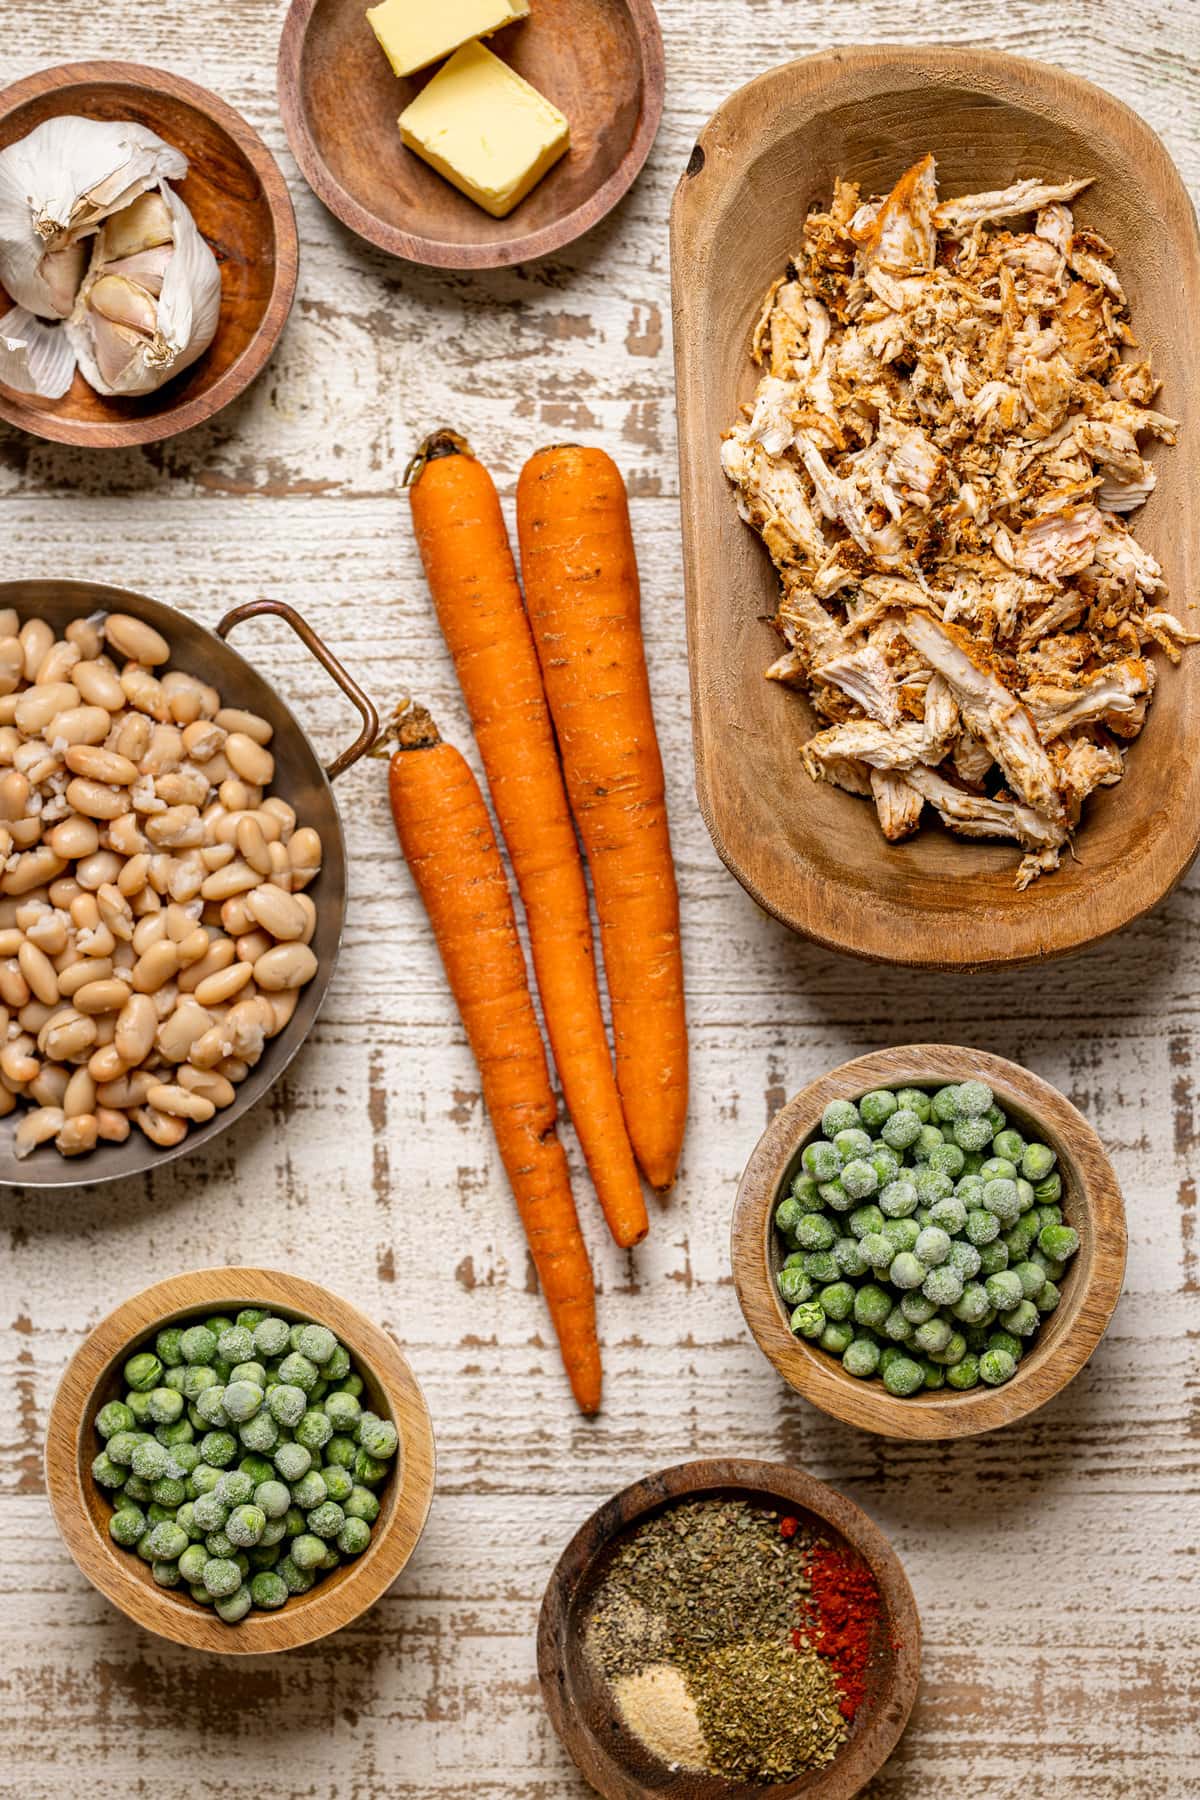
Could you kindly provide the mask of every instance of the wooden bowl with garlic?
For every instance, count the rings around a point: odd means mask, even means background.
[[[286,323],[295,288],[299,248],[291,204],[281,173],[261,140],[226,103],[180,77],[132,64],[90,61],[40,71],[0,93],[0,418],[46,440],[93,448],[125,447],[160,440],[204,422],[244,391],[270,357]]]

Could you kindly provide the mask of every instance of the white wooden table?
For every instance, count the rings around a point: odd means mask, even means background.
[[[567,1400],[468,1052],[387,816],[381,768],[362,764],[339,787],[354,876],[346,947],[319,1030],[272,1099],[211,1149],[143,1184],[48,1201],[10,1192],[1,1198],[0,1369],[6,1394],[0,1479],[0,1793],[107,1800],[184,1793],[240,1800],[581,1796],[584,1790],[541,1712],[533,1635],[543,1585],[565,1538],[612,1489],[656,1467],[715,1451],[790,1460],[844,1487],[895,1539],[926,1626],[924,1692],[903,1746],[871,1791],[878,1800],[963,1791],[987,1800],[1184,1800],[1200,1791],[1195,1715],[1200,1628],[1197,1330],[1200,1264],[1195,1161],[1200,1115],[1200,875],[1122,938],[1071,964],[970,981],[869,969],[811,949],[762,916],[717,862],[693,799],[676,503],[666,223],[671,191],[699,126],[729,90],[774,62],[840,41],[958,40],[1044,57],[1104,83],[1148,118],[1200,195],[1200,6],[1186,0],[927,0],[919,13],[905,0],[661,0],[668,61],[668,111],[647,171],[619,212],[561,259],[501,274],[444,276],[389,261],[358,244],[323,211],[298,178],[275,110],[273,65],[284,0],[117,0],[81,11],[52,0],[4,0],[0,80],[78,57],[122,56],[177,70],[220,92],[262,132],[291,181],[303,244],[298,302],[278,356],[245,399],[204,429],[149,451],[88,456],[0,430],[0,573],[93,575],[145,589],[211,623],[234,600],[277,594],[302,608],[383,705],[411,686],[465,746],[465,720],[411,543],[397,475],[418,436],[440,421],[467,431],[509,492],[526,454],[565,432],[609,447],[628,475],[644,579],[646,628],[684,904],[694,1097],[681,1183],[636,1258],[606,1247],[586,1179],[576,1185],[596,1257],[609,1398],[598,1422],[582,1423]],[[765,1120],[791,1090],[846,1055],[911,1038],[973,1042],[1027,1062],[1070,1094],[1109,1145],[1128,1197],[1128,1286],[1110,1331],[1083,1377],[1034,1420],[993,1437],[944,1447],[886,1443],[833,1425],[783,1388],[746,1336],[729,1279],[726,1238],[734,1181]],[[131,1627],[83,1582],[56,1535],[42,1491],[41,1437],[56,1378],[81,1335],[120,1298],[171,1271],[256,1257],[323,1281],[377,1316],[405,1345],[436,1417],[441,1479],[428,1531],[396,1591],[355,1629],[283,1661],[204,1663]],[[330,750],[349,733],[341,702],[293,640],[260,627],[243,639]]]

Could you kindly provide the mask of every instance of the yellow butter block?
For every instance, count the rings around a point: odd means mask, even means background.
[[[461,47],[400,116],[399,123],[404,143],[494,217],[505,217],[528,193],[570,146],[569,122],[560,111],[525,80],[477,41]]]
[[[384,0],[365,13],[396,75],[404,77],[431,64],[471,40],[487,35],[529,15],[529,0]]]

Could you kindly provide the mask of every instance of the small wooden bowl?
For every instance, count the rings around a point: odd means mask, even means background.
[[[808,778],[797,751],[818,723],[805,698],[763,677],[782,644],[768,621],[777,609],[778,581],[763,545],[740,518],[719,458],[720,437],[757,384],[747,348],[763,294],[784,269],[810,206],[828,204],[835,175],[861,182],[864,194],[883,192],[925,151],[935,152],[943,196],[1001,187],[1022,176],[1093,178],[1074,208],[1081,223],[1112,243],[1142,355],[1152,355],[1164,412],[1188,418],[1200,388],[1200,336],[1180,325],[1200,305],[1200,236],[1187,189],[1153,130],[1113,96],[1056,68],[971,47],[845,48],[771,69],[729,98],[701,133],[672,204],[671,247],[685,579],[697,796],[718,853],[749,893],[787,926],[833,949],[877,961],[943,969],[1022,964],[1079,950],[1126,926],[1169,894],[1200,848],[1200,652],[1187,652],[1177,670],[1161,662],[1158,689],[1122,782],[1088,800],[1072,857],[1022,893],[1014,887],[1018,847],[959,838],[930,823],[901,845],[885,842],[870,802]],[[1200,583],[1200,431],[1152,452],[1159,487],[1131,521],[1139,541],[1161,560],[1180,618]]]
[[[366,0],[293,0],[283,30],[278,67],[279,102],[287,134],[300,169],[318,198],[350,229],[385,252],[417,263],[457,269],[499,268],[547,255],[572,242],[603,218],[631,186],[649,154],[661,118],[665,80],[662,38],[652,0],[537,0],[528,18],[487,39],[488,46],[562,110],[571,125],[571,146],[564,157],[506,219],[493,219],[403,145],[397,124],[400,113],[437,70],[431,67],[406,80],[397,80],[364,15]]]
[[[103,397],[77,372],[71,389],[59,400],[39,399],[0,386],[0,417],[43,439],[98,449],[139,445],[170,437],[210,419],[246,389],[270,358],[288,318],[297,280],[298,242],[290,198],[280,171],[263,142],[232,108],[214,95],[175,74],[126,62],[80,62],[43,70],[0,91],[0,149],[17,140],[48,118],[71,113],[101,120],[131,120],[150,128],[189,157],[189,175],[175,186],[220,264],[222,291],[220,320],[213,344],[191,367],[153,394],[135,398]],[[0,316],[10,303],[0,287]]]
[[[1126,1228],[1123,1201],[1113,1169],[1094,1130],[1062,1094],[1028,1070],[1001,1057],[958,1046],[922,1044],[880,1051],[848,1062],[807,1086],[781,1109],[758,1142],[739,1184],[731,1231],[733,1279],[743,1313],[757,1343],[791,1387],[827,1414],[880,1435],[901,1439],[950,1439],[984,1432],[1016,1421],[1047,1403],[1079,1373],[1104,1334],[1121,1291],[1126,1257]],[[1063,1180],[1063,1215],[1079,1234],[1081,1245],[1063,1279],[1060,1306],[1042,1322],[1014,1377],[1000,1388],[924,1391],[907,1399],[891,1396],[878,1379],[860,1380],[848,1375],[834,1356],[793,1335],[774,1280],[782,1261],[773,1222],[774,1209],[799,1169],[802,1148],[819,1129],[823,1109],[833,1099],[855,1099],[878,1087],[941,1085],[975,1076],[985,1080],[1015,1125],[1054,1148]]]
[[[611,1800],[730,1800],[731,1796],[771,1795],[771,1800],[850,1800],[885,1763],[904,1731],[918,1692],[920,1665],[920,1621],[908,1579],[890,1543],[861,1509],[826,1484],[786,1466],[742,1458],[690,1462],[648,1477],[614,1496],[580,1528],[561,1556],[547,1587],[538,1624],[538,1669],[544,1702],[561,1741],[592,1787]],[[822,1527],[860,1554],[878,1584],[882,1606],[867,1673],[867,1695],[834,1762],[789,1782],[769,1785],[739,1784],[689,1770],[671,1771],[632,1736],[617,1713],[605,1683],[593,1669],[583,1645],[583,1617],[611,1552],[632,1526],[683,1497],[738,1498],[798,1515],[808,1525]]]
[[[424,1528],[435,1484],[435,1450],[431,1419],[418,1383],[392,1337],[350,1304],[317,1285],[285,1273],[247,1266],[194,1271],[156,1284],[120,1305],[89,1334],[64,1371],[47,1422],[45,1464],[48,1493],[57,1525],[75,1561],[87,1578],[136,1624],[190,1648],[231,1655],[255,1655],[287,1650],[319,1640],[360,1617],[385,1593],[406,1565]],[[237,1625],[227,1625],[181,1590],[158,1588],[146,1563],[107,1535],[112,1503],[91,1477],[90,1466],[101,1444],[93,1425],[100,1408],[123,1392],[118,1374],[125,1361],[163,1328],[187,1317],[262,1303],[283,1317],[304,1317],[329,1326],[351,1353],[374,1411],[394,1421],[401,1441],[396,1472],[380,1492],[381,1510],[366,1551],[272,1613],[255,1610]]]

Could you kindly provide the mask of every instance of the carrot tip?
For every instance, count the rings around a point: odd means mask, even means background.
[[[462,435],[447,428],[439,428],[422,441],[406,466],[402,478],[402,486],[408,487],[417,481],[427,462],[453,455],[461,455],[474,458],[468,442]]]
[[[395,752],[434,747],[442,741],[436,725],[428,709],[406,697],[397,704],[390,721],[368,754],[375,757],[388,758]]]

